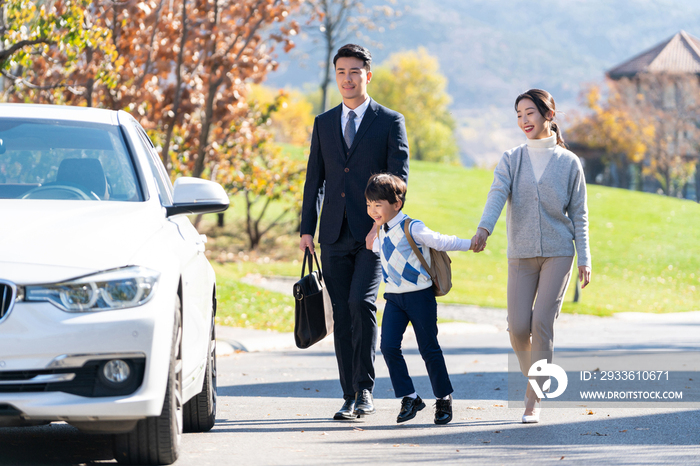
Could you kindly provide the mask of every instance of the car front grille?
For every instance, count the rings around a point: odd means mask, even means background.
[[[16,295],[16,289],[13,285],[8,282],[0,281],[0,322],[9,314],[13,307]]]

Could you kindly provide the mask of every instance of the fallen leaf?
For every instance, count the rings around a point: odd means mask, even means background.
[[[411,444],[408,446],[413,447],[419,447],[419,444]]]
[[[478,360],[474,360],[473,363],[478,363]]]
[[[399,447],[401,445],[397,444],[395,444],[391,446],[395,447]]]
[[[357,427],[353,427],[353,430],[358,431],[364,431],[364,429]]]
[[[301,429],[301,433],[304,433],[306,431],[302,430]]]
[[[590,433],[592,432],[589,432],[585,433],[579,434],[582,435],[601,436],[608,436],[608,434],[602,434],[598,432]]]
[[[565,457],[566,456],[561,456],[560,460],[563,460]]]
[[[493,390],[500,390],[500,387],[498,387]]]
[[[482,443],[487,444],[492,442],[489,440],[483,440]]]
[[[621,432],[627,432],[626,428],[625,430],[618,431]]]
[[[467,409],[476,410],[482,410],[483,408],[476,406],[469,406],[471,407],[467,407]]]
[[[460,450],[456,450],[456,452],[460,452]]]
[[[326,434],[328,433],[324,432],[319,435],[328,435]]]
[[[308,388],[305,387],[302,389],[307,391],[311,389],[309,388]]]
[[[592,410],[586,409],[585,412],[586,415],[591,415],[595,414]]]
[[[504,405],[494,404],[493,407],[504,407]]]
[[[314,390],[317,392],[319,392],[319,389]]]
[[[503,432],[501,431],[495,431],[493,432],[497,434]]]

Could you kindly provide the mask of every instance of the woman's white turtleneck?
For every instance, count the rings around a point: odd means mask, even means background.
[[[536,180],[539,181],[549,161],[554,153],[554,150],[557,144],[557,137],[555,132],[552,136],[541,139],[528,139],[527,144],[528,153]]]

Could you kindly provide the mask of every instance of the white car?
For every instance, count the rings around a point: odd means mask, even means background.
[[[157,153],[142,127],[127,112],[60,106],[0,104],[0,381],[0,427],[37,425],[55,421],[65,421],[85,432],[115,433],[115,456],[121,464],[170,464],[177,459],[182,431],[209,431],[216,417],[216,372],[214,319],[216,308],[215,273],[204,255],[206,238],[199,235],[185,214],[219,212],[228,208],[229,200],[221,185],[201,179],[179,178],[173,186]]]

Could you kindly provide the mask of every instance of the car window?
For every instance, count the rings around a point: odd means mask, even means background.
[[[134,122],[133,123],[139,135],[141,143],[147,154],[148,161],[158,189],[161,202],[162,205],[172,205],[172,184],[159,157],[158,156],[152,143],[141,126]]]
[[[118,127],[104,124],[32,119],[0,118],[0,199],[50,199],[73,200],[134,201],[142,201],[132,161]]]

